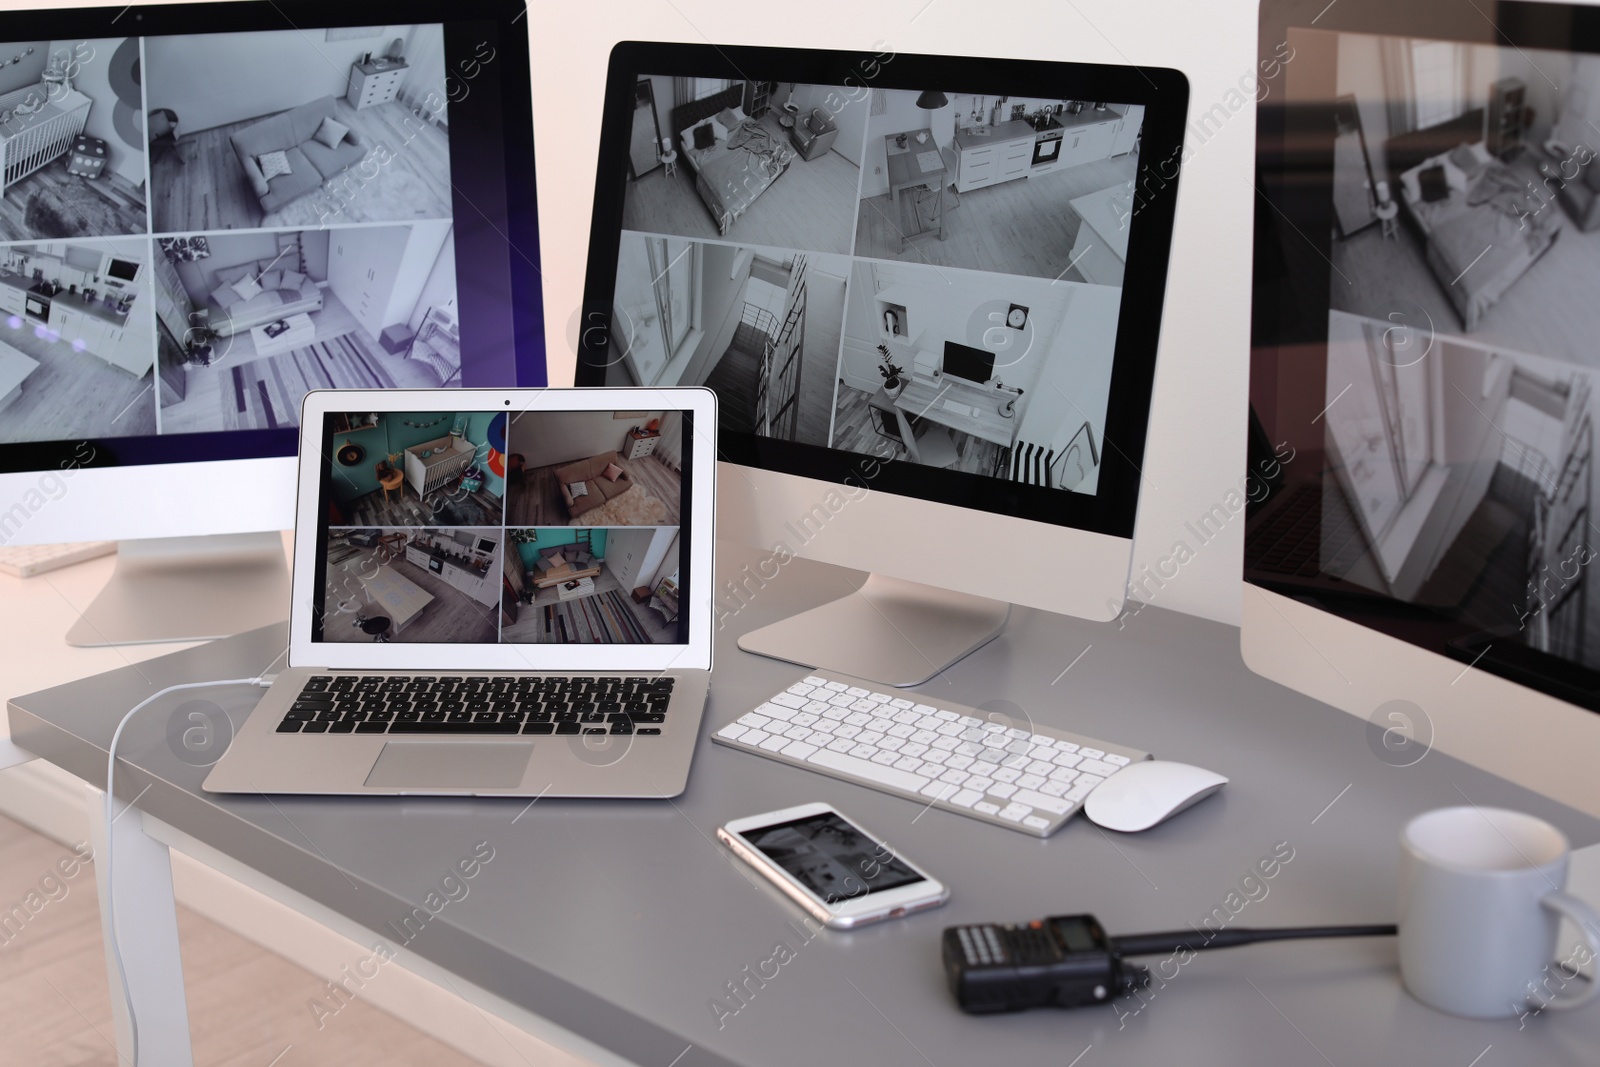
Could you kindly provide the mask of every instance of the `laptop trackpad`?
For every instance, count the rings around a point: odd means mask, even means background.
[[[513,741],[498,742],[423,740],[413,741],[391,741],[386,743],[364,784],[370,787],[407,790],[411,789],[462,790],[515,787],[520,784],[533,747],[532,743]]]

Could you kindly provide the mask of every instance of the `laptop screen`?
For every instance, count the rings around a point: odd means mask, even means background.
[[[317,642],[399,642],[423,644],[686,644],[692,598],[679,596],[688,581],[693,415],[685,410],[476,410],[326,414],[324,420],[312,641]]]

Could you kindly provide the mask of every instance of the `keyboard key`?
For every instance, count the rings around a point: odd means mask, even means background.
[[[850,756],[863,760],[869,760],[880,751],[872,744],[858,743],[850,751]]]
[[[808,701],[802,696],[791,692],[776,694],[772,699],[771,703],[794,709],[801,709]]]
[[[833,706],[849,709],[856,702],[856,698],[851,697],[843,693],[838,693],[828,699],[828,703]]]
[[[798,696],[807,696],[813,691],[814,685],[803,682],[799,682],[789,687],[787,692]]]
[[[804,740],[810,737],[812,732],[809,726],[801,725],[791,725],[788,730],[783,731],[783,736],[787,737],[794,740]]]
[[[956,769],[948,769],[939,777],[939,781],[945,782],[956,785],[964,783],[970,776],[967,772]]]
[[[300,732],[302,725],[301,720],[290,719],[286,718],[276,727],[276,732]]]
[[[1117,765],[1112,764],[1096,759],[1086,759],[1076,768],[1082,772],[1099,776],[1103,778],[1108,777],[1120,769]]]
[[[835,736],[845,738],[854,738],[862,731],[859,726],[846,724],[836,726],[834,732]]]
[[[993,776],[995,772],[999,770],[998,765],[990,763],[986,761],[976,760],[967,768],[973,775]]]
[[[1022,818],[1022,823],[1030,828],[1043,830],[1049,827],[1050,823],[1048,819],[1035,815],[1029,815]]]
[[[932,748],[946,752],[951,752],[959,747],[960,743],[955,737],[942,737],[937,740],[930,743]]]
[[[892,737],[887,737],[877,742],[876,747],[889,752],[899,752],[905,743],[903,739]]]
[[[988,790],[988,794],[991,796],[1007,799],[1016,791],[1017,787],[1013,785],[1004,783],[991,786]]]
[[[1007,783],[1014,782],[1020,777],[1020,772],[1013,768],[999,768],[991,776],[998,781]]]
[[[974,774],[964,783],[967,788],[985,792],[994,784],[993,780],[987,777]]]
[[[920,790],[921,794],[936,800],[942,800],[947,799],[959,791],[958,785],[941,781],[936,781]]]
[[[1105,752],[1099,749],[1085,746],[1078,749],[1079,753],[1088,758],[1098,759],[1104,756]]]
[[[847,738],[837,737],[825,747],[831,751],[843,753],[849,752],[854,746],[854,742]]]
[[[902,755],[920,757],[928,750],[928,746],[918,742],[913,739],[902,746],[899,750]]]
[[[807,759],[819,749],[814,745],[799,740],[791,742],[781,753],[787,757],[799,760]]]
[[[768,702],[758,707],[754,713],[764,715],[770,718],[785,721],[791,720],[794,715],[799,712],[792,706]]]
[[[872,717],[860,712],[854,712],[846,716],[844,720],[848,724],[856,726],[864,726],[871,722]]]
[[[867,729],[857,735],[857,741],[859,744],[874,745],[883,738],[883,734],[875,730]]]
[[[913,723],[920,731],[935,731],[942,725],[944,725],[942,721],[933,716],[928,716],[924,715],[917,718]]]
[[[769,717],[753,712],[749,712],[739,718],[737,722],[742,725],[755,729],[760,729],[765,727],[772,721]]]
[[[978,801],[973,806],[974,810],[990,815],[994,815],[998,813],[1000,809],[999,805],[985,801]]]
[[[556,724],[552,722],[530,722],[523,725],[523,734],[544,735],[554,734]],[[742,731],[748,728],[740,727],[730,727],[726,729],[738,729]]]
[[[1046,780],[1043,776],[1035,774],[1024,774],[1015,781],[1021,789],[1035,789],[1044,784]]]
[[[1035,759],[1027,765],[1025,769],[1028,773],[1036,775],[1047,776],[1051,771],[1055,769],[1055,765],[1051,761],[1040,759]]]
[[[935,709],[928,705],[922,704],[917,704],[914,709],[931,715],[943,721],[950,722],[958,721],[960,717],[957,713],[951,711],[940,709]]]
[[[759,747],[771,751],[777,751],[785,747],[791,743],[791,739],[785,737],[781,735],[773,735],[767,737],[759,743]]]
[[[911,725],[902,723],[891,726],[886,733],[892,736],[905,740],[917,732]]]
[[[1058,740],[1054,747],[1057,751],[1074,752],[1079,751],[1079,745],[1063,740]]]
[[[982,799],[983,794],[979,791],[971,789],[963,789],[949,798],[949,802],[957,806],[969,808],[973,807],[976,802]]]
[[[1066,782],[1056,781],[1047,781],[1045,784],[1039,787],[1039,791],[1047,795],[1059,797],[1063,795],[1069,787]]]
[[[737,740],[741,743],[753,747],[757,747],[770,738],[771,735],[759,729],[752,729]]]
[[[1077,802],[1082,800],[1090,793],[1097,782],[1079,782],[1072,785],[1062,799],[1072,802]]]
[[[1104,779],[1098,776],[1080,772],[1080,775],[1075,784],[1087,784],[1092,786],[1100,784]]]
[[[931,765],[944,765],[950,757],[950,753],[935,748],[930,750],[922,755],[924,762]]]
[[[925,777],[874,764],[867,760],[824,749],[813,754],[807,760],[811,763],[911,792],[920,792],[930,781]]]
[[[844,683],[836,681],[830,681],[823,684],[823,688],[840,693],[844,693],[849,687]]]
[[[835,710],[833,706],[823,701],[815,700],[808,700],[805,704],[802,710],[809,713],[817,715],[828,715]],[[842,718],[842,714],[838,716]]]
[[[1116,754],[1108,754],[1103,758],[1106,763],[1112,764],[1119,767],[1126,766],[1131,762],[1128,757]]]
[[[1052,762],[1057,766],[1063,768],[1072,768],[1077,766],[1082,761],[1083,757],[1075,753],[1067,752],[1059,752],[1053,757]]]
[[[924,764],[922,760],[912,756],[902,756],[893,765],[896,769],[913,773],[917,772]]]
[[[1012,797],[1013,803],[1023,804],[1033,808],[1039,808],[1059,815],[1064,814],[1073,807],[1073,803],[1062,799],[1029,789],[1020,789]]]
[[[1011,804],[999,812],[999,817],[1013,822],[1019,822],[1034,810],[1029,806],[1017,804]]]
[[[803,679],[803,683],[814,687],[827,686],[827,680],[817,676],[809,676]]]
[[[868,695],[867,699],[875,703],[885,705],[890,704],[893,698],[888,694],[873,692]]]
[[[911,709],[915,706],[914,702],[903,698],[896,698],[889,701],[892,706],[899,709]]]
[[[890,766],[897,762],[900,757],[895,752],[880,750],[870,757],[871,762],[881,765]]]
[[[1047,749],[1052,748],[1055,742],[1053,738],[1043,734],[1033,733],[1029,739],[1032,744],[1037,747]]]

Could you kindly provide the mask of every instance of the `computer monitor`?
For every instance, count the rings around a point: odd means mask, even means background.
[[[707,385],[719,394],[719,501],[729,523],[769,554],[755,569],[719,576],[717,610],[724,624],[796,555],[872,571],[859,592],[740,638],[744,649],[896,685],[919,683],[1001,632],[1010,601],[1102,620],[1116,616],[1125,597],[1183,138],[1188,83],[1175,70],[961,57],[626,42],[613,49],[608,73],[577,376],[579,384]]]
[[[947,340],[944,345],[942,372],[978,385],[986,384],[993,375],[995,356],[993,352]]]
[[[1594,438],[1600,269],[1596,105],[1600,98],[1600,22],[1593,8],[1516,2],[1480,7],[1433,0],[1396,6],[1372,0],[1266,0],[1261,9],[1259,60],[1277,73],[1258,109],[1258,172],[1251,389],[1253,457],[1244,572],[1243,653],[1252,669],[1368,719],[1375,754],[1397,764],[1423,757],[1431,745],[1595,813],[1593,766],[1600,744],[1600,590],[1590,566],[1597,542]]]
[[[312,388],[545,385],[534,194],[527,32],[521,7],[490,0],[398,0],[381,8],[389,24],[372,26],[373,9],[289,0],[0,11],[0,105],[0,302],[0,544],[122,540],[116,576],[68,637],[73,643],[96,644],[218,636],[287,617],[288,586],[278,532],[293,523],[295,435],[302,395]],[[371,454],[361,460],[368,471],[390,458]]]

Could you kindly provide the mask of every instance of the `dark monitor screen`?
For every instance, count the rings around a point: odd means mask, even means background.
[[[1593,102],[1600,101],[1600,23],[1593,8],[1505,2],[1484,9],[1436,0],[1403,5],[1353,0],[1333,6],[1278,0],[1261,6],[1260,64],[1273,77],[1260,97],[1251,390],[1252,454],[1244,578],[1383,633],[1591,709],[1600,710],[1600,591],[1593,566],[1600,473],[1595,457],[1600,309],[1583,279],[1600,279],[1595,159],[1600,143]]]
[[[319,387],[543,386],[545,376],[534,195],[528,37],[521,9],[493,0],[400,0],[382,7],[386,25],[370,25],[372,9],[292,0],[0,11],[0,114],[5,202],[27,206],[0,221],[0,394],[14,393],[0,422],[0,473],[79,465],[108,466],[292,456],[302,396]],[[24,144],[37,146],[24,169],[10,158]]]
[[[613,49],[605,102],[577,376],[577,385],[706,385],[720,398],[719,456],[775,472],[845,483],[868,469],[875,490],[1119,536],[1132,534],[1183,138],[1188,83],[1173,70],[961,57],[625,42]]]
[[[945,341],[942,368],[944,373],[976,383],[985,383],[992,377],[995,363],[995,356],[993,352],[968,346],[951,341]]]

